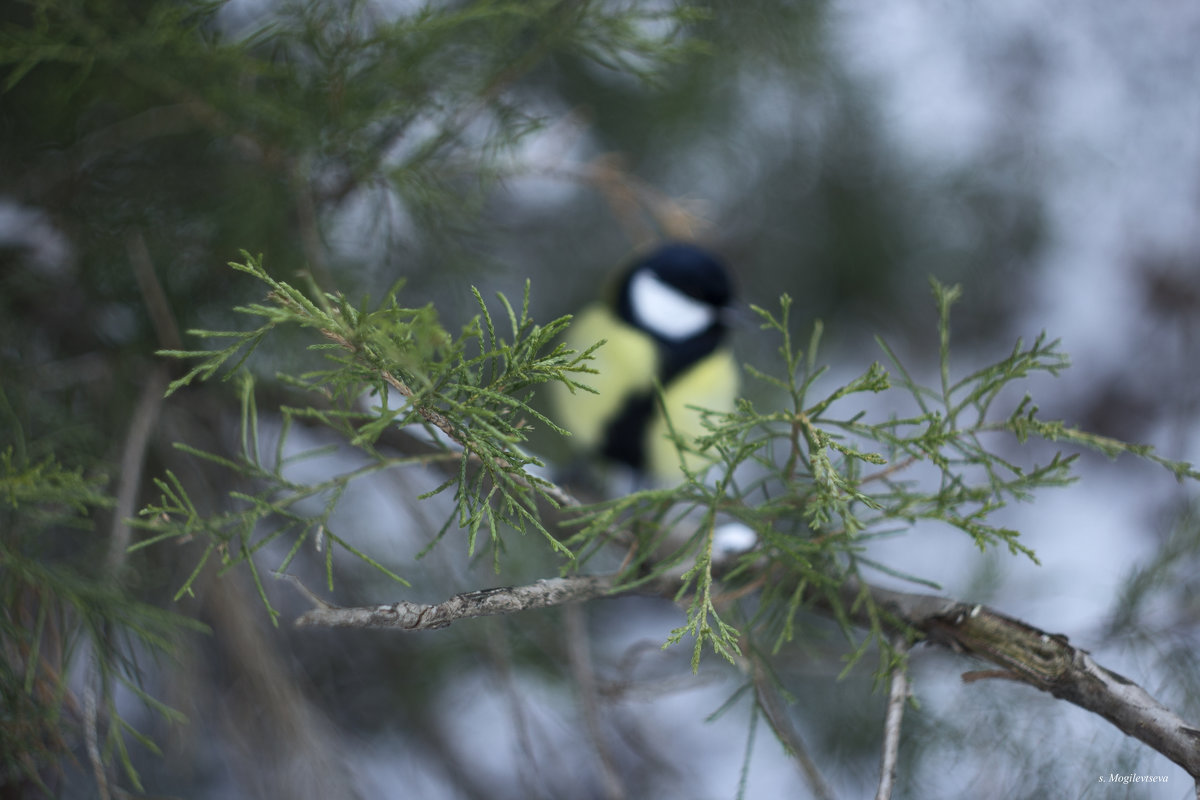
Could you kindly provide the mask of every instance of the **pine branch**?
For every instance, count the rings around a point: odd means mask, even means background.
[[[1126,734],[1140,740],[1182,767],[1200,781],[1200,728],[1189,724],[1134,682],[1097,664],[1086,651],[1073,647],[1062,634],[1052,634],[983,606],[934,595],[899,592],[849,579],[838,590],[850,619],[862,628],[873,629],[883,620],[885,629],[894,636],[917,635],[919,639],[959,653],[979,657],[1001,667],[1005,675],[1099,715]],[[509,614],[630,593],[676,598],[679,586],[672,580],[655,580],[631,590],[620,590],[620,575],[612,574],[547,579],[523,586],[498,588],[462,593],[434,606],[403,601],[385,605],[348,608],[333,607],[309,594],[316,607],[295,620],[296,627],[348,627],[411,631],[440,629],[462,619]],[[812,598],[823,612],[835,618],[840,616],[820,594]],[[857,601],[866,594],[883,615],[878,617]]]

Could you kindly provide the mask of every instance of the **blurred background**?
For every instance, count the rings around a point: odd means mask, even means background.
[[[476,312],[469,286],[517,297],[530,278],[534,319],[548,320],[588,302],[632,249],[667,234],[695,236],[729,258],[743,299],[772,309],[789,292],[798,336],[822,319],[833,381],[884,358],[873,337],[883,336],[918,376],[935,376],[938,343],[928,275],[965,286],[952,325],[962,374],[1045,330],[1073,359],[1065,376],[1029,383],[1044,415],[1196,461],[1200,338],[1200,5],[1167,0],[1102,8],[1090,3],[768,2],[415,3],[260,0],[9,0],[0,12],[0,445],[26,464],[52,457],[112,497],[87,511],[81,530],[37,522],[6,506],[7,546],[89,576],[114,563],[128,595],[205,622],[212,632],[182,634],[175,658],[155,658],[133,642],[127,654],[148,692],[188,717],[173,725],[121,688],[115,707],[163,752],[129,741],[130,757],[150,797],[761,798],[823,796],[754,716],[737,670],[711,658],[692,676],[688,648],[659,649],[683,614],[664,600],[632,599],[458,624],[429,634],[291,629],[307,602],[282,581],[265,587],[282,616],[273,627],[248,574],[205,566],[192,597],[172,598],[199,561],[199,547],[172,542],[113,557],[119,522],[156,496],[149,479],[173,469],[212,510],[237,486],[171,447],[178,440],[221,453],[236,447],[240,404],[230,383],[205,383],[162,401],[166,381],[179,373],[154,351],[200,344],[187,330],[245,328],[233,306],[262,299],[262,286],[225,266],[246,249],[284,281],[305,270],[321,287],[376,298],[401,278],[409,305],[434,304],[452,331]],[[1082,456],[1078,483],[1003,512],[1042,563],[979,551],[961,533],[933,528],[878,544],[874,557],[1042,628],[1061,632],[1195,723],[1199,718],[1196,491],[1146,463]],[[1012,682],[959,683],[970,661],[922,648],[912,656],[916,708],[905,717],[899,797],[1188,796],[1184,771],[1092,715]],[[447,509],[414,498],[442,480],[419,472],[365,482],[342,499],[339,528],[414,583],[403,599],[424,600],[557,574],[540,543],[514,539],[498,575],[453,533],[416,562]],[[839,681],[846,647],[837,630],[817,620],[775,659],[796,726],[833,797],[865,796],[876,779],[884,702],[868,659]],[[98,797],[85,746],[85,711],[68,703],[27,753],[54,796]],[[392,602],[400,588],[343,561],[333,603]],[[279,339],[253,360],[264,409],[287,398],[271,377],[298,357]],[[6,583],[6,633],[39,623],[33,596]],[[735,342],[743,361],[767,366],[776,346],[747,330]],[[1171,777],[1166,787],[1096,785],[1096,776],[1129,771]],[[57,654],[72,690],[87,679],[86,647]],[[38,796],[28,781],[5,774],[10,796]],[[592,663],[596,692],[580,695],[580,663]],[[291,447],[322,445],[319,433],[299,430]],[[264,572],[278,566],[285,548],[260,552]],[[263,438],[278,436],[278,422],[263,413]]]

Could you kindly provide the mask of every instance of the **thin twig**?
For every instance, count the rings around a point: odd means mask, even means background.
[[[880,778],[875,800],[890,800],[895,783],[899,750],[902,718],[909,691],[908,687],[907,660],[908,643],[903,636],[895,636],[892,645],[897,661],[891,673],[891,683],[884,725],[884,734]]]
[[[169,374],[165,365],[161,364],[152,370],[144,383],[130,421],[130,427],[123,446],[117,493],[105,566],[107,573],[114,576],[124,562],[132,533],[127,521],[134,516],[148,444],[158,419],[169,380]],[[178,327],[164,290],[154,269],[144,237],[139,230],[133,229],[126,238],[127,252],[147,312],[152,321],[160,347],[177,350],[182,346]]]
[[[165,366],[160,365],[151,371],[141,391],[130,421],[130,427],[122,449],[119,478],[105,565],[108,574],[115,575],[123,565],[133,532],[127,521],[136,514],[137,499],[148,445],[158,419],[169,380],[169,375]]]
[[[631,173],[623,157],[617,153],[606,153],[585,164],[556,164],[535,170],[537,175],[587,183],[599,190],[629,240],[637,247],[645,247],[662,238],[689,240],[696,238],[712,224],[686,208],[676,200]]]
[[[798,731],[792,723],[777,690],[760,659],[754,657],[751,668],[753,682],[757,702],[778,740],[790,751],[815,797],[819,800],[834,800],[834,794],[823,778],[815,761],[808,752]]]
[[[903,470],[916,463],[919,459],[913,455],[909,457],[894,463],[876,472],[864,476],[860,482],[860,485],[870,482],[883,479],[890,475]]]
[[[182,340],[177,322],[171,309],[169,301],[155,270],[143,235],[140,230],[134,229],[128,234],[126,242],[127,254],[145,306],[153,325],[159,346],[164,349],[177,350],[182,348]]]
[[[96,695],[96,686],[100,681],[93,644],[93,649],[88,659],[88,672],[84,694],[84,733],[87,753],[94,775],[100,800],[110,800],[111,796],[107,771],[100,751],[98,731],[99,723],[98,705]]]
[[[540,580],[533,584],[515,587],[503,587],[463,593],[435,605],[422,604],[403,601],[391,604],[367,607],[345,608],[324,604],[305,613],[295,623],[298,627],[317,626],[392,629],[406,631],[441,629],[459,620],[485,616],[501,615],[589,600],[607,595],[614,584],[616,575],[599,576],[579,576]]]
[[[319,287],[324,288],[332,285],[325,248],[320,235],[317,209],[312,194],[311,183],[303,173],[299,164],[293,164],[288,171],[292,190],[301,246],[308,264],[309,272]]]
[[[130,421],[130,428],[123,445],[117,494],[105,567],[110,575],[115,575],[124,561],[132,533],[127,520],[134,516],[148,444],[158,419],[169,380],[169,374],[165,365],[161,364],[151,371],[143,386]],[[138,229],[129,232],[126,242],[130,265],[137,281],[147,313],[152,321],[160,348],[179,349],[182,345],[178,327],[165,292],[154,269],[144,237]]]
[[[289,573],[284,573],[275,573],[277,577],[289,581],[311,603],[318,609],[336,609],[339,607],[330,604],[310,590],[298,577]]]
[[[608,800],[622,800],[628,796],[604,736],[600,721],[597,682],[592,660],[589,636],[586,627],[585,610],[576,603],[564,608],[565,636],[569,664],[584,718],[586,727],[599,763],[603,795]]]

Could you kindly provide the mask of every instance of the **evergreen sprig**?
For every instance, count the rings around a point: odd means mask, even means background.
[[[86,110],[95,87],[117,86],[106,105],[143,110],[99,136],[84,137],[76,157],[90,163],[121,138],[155,143],[181,133],[202,137],[189,145],[236,151],[267,183],[249,188],[263,197],[223,199],[230,206],[285,206],[303,197],[321,217],[357,190],[376,194],[380,227],[386,235],[401,236],[387,210],[401,207],[425,238],[470,230],[487,193],[481,190],[499,174],[511,174],[516,145],[544,125],[543,117],[518,90],[522,80],[551,58],[565,58],[624,73],[642,82],[662,81],[665,67],[702,48],[687,29],[706,14],[685,4],[563,3],[558,0],[478,0],[384,8],[370,0],[317,0],[279,4],[260,16],[227,12],[227,0],[164,0],[135,4],[119,0],[8,0],[14,12],[0,20],[0,93],[30,83],[33,92],[54,91]],[[261,214],[261,225],[276,222],[273,214]]]
[[[932,281],[939,335],[938,385],[930,388],[917,381],[892,348],[878,340],[896,375],[876,362],[847,382],[819,395],[815,387],[826,372],[817,355],[823,327],[816,323],[805,351],[794,345],[789,317],[791,299],[782,296],[780,315],[755,307],[764,329],[780,338],[776,370],[746,366],[747,373],[773,390],[780,403],[763,411],[744,398],[730,414],[705,413],[706,435],[686,446],[709,453],[716,465],[704,480],[695,474],[674,491],[648,490],[613,499],[578,515],[579,532],[568,542],[582,553],[604,541],[615,526],[624,525],[634,532],[638,546],[627,566],[624,586],[632,587],[684,566],[678,596],[688,602],[688,622],[671,634],[670,643],[692,637],[694,668],[706,646],[729,658],[740,651],[741,631],[725,622],[714,598],[716,581],[758,580],[762,588],[749,624],[760,633],[767,632],[777,648],[794,637],[796,613],[807,604],[820,601],[831,608],[849,635],[851,626],[838,589],[865,568],[935,588],[923,577],[908,575],[864,555],[870,539],[913,532],[918,521],[938,521],[966,533],[982,551],[997,545],[1036,561],[1035,553],[1020,541],[1019,532],[992,522],[995,513],[1013,501],[1028,501],[1036,490],[1071,483],[1074,455],[1055,453],[1044,463],[1023,464],[1012,461],[1013,442],[1024,445],[1030,437],[1087,447],[1113,457],[1126,454],[1147,458],[1181,477],[1200,477],[1190,464],[1165,460],[1148,448],[1085,433],[1060,421],[1042,420],[1027,394],[1008,410],[997,411],[1006,389],[1037,371],[1056,375],[1069,364],[1065,354],[1043,334],[1028,345],[1019,340],[1006,356],[958,378],[950,353],[950,311],[961,290]],[[723,518],[751,527],[759,545],[716,570],[713,549]],[[878,623],[848,657],[851,665],[874,640],[885,641]],[[916,412],[898,417],[894,410],[912,406]],[[882,610],[867,608],[870,617],[881,620]],[[870,605],[866,592],[856,602]],[[678,536],[681,525],[693,532]]]
[[[157,746],[128,722],[112,691],[118,682],[155,713],[175,722],[183,718],[179,712],[152,697],[141,688],[142,671],[132,654],[139,651],[157,656],[173,654],[176,637],[184,630],[206,631],[202,623],[134,599],[103,570],[81,571],[75,550],[95,547],[95,515],[115,505],[105,490],[106,478],[63,465],[51,457],[33,462],[16,447],[0,450],[0,605],[5,611],[0,617],[0,694],[4,699],[0,712],[0,768],[6,780],[22,777],[49,794],[53,793],[43,780],[72,747],[71,738],[90,722],[81,717],[82,693],[94,691],[96,736],[100,757],[106,762],[116,758],[133,786],[141,788],[127,747],[126,734],[157,752]],[[99,680],[83,689],[70,681],[71,665],[85,657]]]
[[[555,485],[529,471],[543,464],[523,450],[532,423],[563,432],[529,403],[535,387],[549,380],[573,381],[572,375],[588,371],[585,353],[574,353],[555,341],[568,323],[567,316],[539,326],[530,318],[528,284],[519,310],[500,294],[501,317],[497,318],[477,290],[473,290],[480,311],[455,335],[442,326],[432,306],[413,308],[400,305],[397,285],[377,308],[357,307],[341,295],[313,290],[313,296],[268,275],[259,259],[246,254],[244,261],[229,266],[262,282],[269,288],[266,301],[234,309],[261,323],[247,331],[191,331],[196,336],[231,343],[208,350],[165,351],[161,354],[199,362],[169,388],[172,393],[198,379],[238,376],[242,401],[242,442],[236,459],[179,444],[185,452],[237,473],[254,491],[233,492],[228,509],[209,514],[198,509],[182,482],[170,472],[157,482],[162,497],[143,511],[143,525],[154,533],[138,545],[143,547],[166,538],[201,534],[209,540],[202,560],[179,593],[186,592],[205,561],[217,554],[226,568],[245,562],[255,572],[263,602],[268,604],[252,556],[282,536],[292,539],[278,569],[286,569],[305,541],[336,544],[402,584],[402,578],[335,532],[330,518],[350,482],[384,470],[435,462],[453,462],[443,483],[422,498],[453,489],[454,511],[430,544],[439,541],[454,523],[466,532],[468,553],[475,553],[483,530],[498,566],[504,528],[538,532],[558,555],[569,560],[574,556],[541,522],[538,504],[562,505],[566,497]],[[308,349],[322,357],[320,367],[295,375],[279,375],[283,384],[307,394],[314,403],[281,408],[283,426],[272,454],[261,453],[254,382],[242,366],[267,335],[284,326],[297,326],[319,337]],[[323,425],[366,457],[364,464],[316,483],[298,483],[287,476],[297,460],[327,454],[328,448],[288,456],[284,448],[295,419]],[[390,430],[416,431],[423,453],[401,456],[387,455],[375,445]],[[324,549],[327,580],[332,589],[332,549]],[[302,511],[315,500],[321,504],[317,514]]]

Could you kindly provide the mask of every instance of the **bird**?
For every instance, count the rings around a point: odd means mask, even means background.
[[[680,449],[670,435],[671,429],[686,444],[706,433],[699,408],[720,412],[732,412],[739,387],[739,371],[729,343],[729,322],[735,294],[728,268],[717,255],[691,242],[669,241],[631,259],[621,272],[609,299],[586,307],[570,324],[566,342],[579,352],[605,339],[588,365],[598,373],[578,379],[596,390],[594,394],[556,383],[552,399],[555,421],[572,434],[574,446],[588,456],[623,465],[658,485],[677,483],[685,477],[680,460],[693,474],[707,468],[709,458],[690,449]]]

